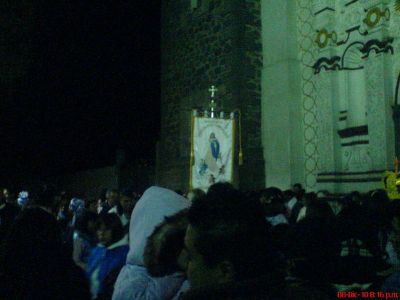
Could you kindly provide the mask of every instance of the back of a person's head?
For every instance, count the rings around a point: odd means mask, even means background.
[[[270,187],[260,191],[259,201],[260,201],[263,206],[265,214],[265,216],[271,217],[276,215],[285,213],[286,209],[284,203],[285,201],[284,196],[282,192],[279,188],[274,187]]]
[[[227,192],[231,191],[235,189],[233,185],[231,183],[227,182],[219,182],[210,186],[207,192],[207,194],[213,194],[222,195],[226,192]]]
[[[7,283],[26,289],[32,288],[36,285],[46,285],[40,280],[45,280],[44,276],[52,276],[57,277],[56,270],[62,266],[63,256],[61,238],[61,233],[58,227],[56,219],[50,214],[41,208],[35,207],[25,209],[18,217],[12,227],[3,245],[0,257],[1,261],[0,265],[1,273],[5,274]]]
[[[286,190],[282,192],[284,193],[283,194],[285,201],[289,201],[290,200],[294,197],[295,197],[295,193],[291,190]]]
[[[165,217],[163,222],[156,227],[151,235],[147,240],[147,241],[144,253],[144,262],[149,274],[155,277],[160,277],[168,275],[181,270],[178,262],[178,258],[184,247],[184,240],[185,234],[188,224],[188,209],[185,209],[173,215]]]
[[[330,206],[326,201],[322,200],[317,200],[315,201],[310,203],[310,204],[307,208],[306,214],[306,218],[321,218],[327,220],[331,220],[334,218],[334,214]]]
[[[189,191],[188,196],[187,196],[190,201],[195,201],[200,198],[204,196],[205,194],[205,193],[202,189],[198,188],[196,188]]]
[[[373,190],[367,193],[367,203],[370,209],[380,209],[388,203],[389,203],[389,199],[385,190],[379,189],[375,190]]]
[[[296,184],[293,184],[293,188],[302,189],[302,184],[298,183],[294,183]]]
[[[272,271],[274,261],[271,256],[273,252],[268,232],[268,228],[260,201],[248,199],[242,193],[234,189],[226,189],[224,193],[209,193],[204,197],[193,203],[189,210],[189,224],[196,232],[196,237],[195,246],[197,250],[203,257],[206,264],[210,266],[215,265],[224,260],[231,262],[235,270],[236,279],[244,279],[253,277]]]
[[[271,199],[272,202],[276,201],[283,202],[284,200],[284,195],[282,191],[279,188],[275,187],[268,187],[268,188],[261,190],[260,195],[261,193],[260,197],[264,197],[268,199]]]

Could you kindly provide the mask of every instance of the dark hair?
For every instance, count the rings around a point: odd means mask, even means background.
[[[261,190],[260,195],[260,197],[263,197],[271,199],[272,202],[276,201],[283,202],[284,200],[284,195],[280,189],[275,187],[271,187]]]
[[[352,197],[361,197],[361,193],[357,191],[352,191],[349,195]]]
[[[300,190],[304,189],[302,187],[302,184],[298,183],[295,183],[294,185],[293,183],[293,187],[299,188]]]
[[[231,191],[235,189],[233,185],[231,183],[227,182],[219,182],[210,186],[207,192],[207,194],[216,194],[216,195]]]
[[[307,208],[306,214],[306,218],[321,218],[327,220],[331,220],[334,216],[334,214],[328,202],[321,200],[317,200],[315,201],[310,203],[310,204]]]
[[[90,234],[88,231],[88,226],[89,222],[96,222],[97,220],[98,215],[95,213],[88,210],[83,210],[77,217],[75,224],[75,229],[84,234]]]
[[[179,195],[183,195],[183,191],[181,189],[177,189],[173,191],[175,192],[175,193]]]
[[[190,191],[193,195],[192,201],[196,201],[198,199],[202,197],[206,194],[203,190],[199,188],[195,188]]]
[[[269,187],[271,188],[267,188],[260,191],[260,198],[259,198],[264,209],[265,215],[269,217],[272,216],[285,213],[286,209],[284,203],[285,200],[282,192],[279,188],[273,187]]]
[[[234,268],[237,279],[245,279],[271,271],[274,266],[273,252],[269,236],[267,223],[265,219],[262,207],[259,201],[247,199],[244,194],[234,189],[226,189],[224,193],[209,193],[204,197],[193,203],[189,210],[189,223],[194,229],[196,233],[196,238],[194,242],[194,246],[203,257],[206,264],[210,266],[214,266],[220,262],[226,260],[230,261]]]
[[[284,192],[283,190],[283,195],[285,199],[285,200],[289,200],[295,196],[295,193],[291,190],[285,190]]]
[[[108,190],[107,188],[103,188],[100,193],[99,192],[98,198],[101,199],[102,202],[105,201],[106,197],[107,190]]]
[[[184,238],[188,223],[187,215],[189,209],[185,209],[171,216],[165,217],[164,221],[155,228],[153,232],[147,240],[147,241],[144,253],[144,263],[150,275],[157,277],[164,276],[171,274],[179,270],[177,261],[180,254],[184,247]],[[169,226],[165,233],[160,246],[157,250],[154,243],[154,237],[167,227]]]
[[[303,197],[303,202],[308,201],[308,205],[310,205],[316,203],[318,200],[316,193],[312,192],[308,192],[310,193],[305,193]]]
[[[109,193],[114,192],[115,193],[119,193],[119,190],[115,188],[109,188],[106,190],[106,194]]]
[[[125,188],[121,190],[120,195],[123,196],[128,197],[133,199],[135,198],[135,194],[134,193],[131,189],[127,188]]]
[[[112,242],[115,242],[123,238],[124,234],[125,234],[123,226],[120,219],[116,214],[112,213],[108,213],[106,214],[100,215],[100,216],[97,222],[97,228],[98,228],[102,225],[104,225],[108,230],[109,228],[112,232]]]

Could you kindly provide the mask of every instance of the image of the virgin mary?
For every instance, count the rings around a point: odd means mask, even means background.
[[[214,132],[212,132],[209,137],[209,148],[206,154],[205,161],[208,167],[211,172],[216,172],[218,171],[218,167],[217,162],[219,158],[221,161],[220,144],[216,137]]]

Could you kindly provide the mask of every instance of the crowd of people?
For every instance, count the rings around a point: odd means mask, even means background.
[[[400,297],[400,202],[389,200],[384,190],[375,190],[365,194],[354,192],[347,195],[332,195],[325,191],[316,193],[305,191],[300,184],[295,184],[292,189],[283,191],[274,187],[248,192],[240,191],[228,183],[215,183],[206,192],[196,189],[185,194],[152,185],[141,195],[129,189],[107,189],[96,199],[83,199],[43,186],[35,191],[23,191],[16,195],[4,188],[0,194],[0,299],[109,299],[118,300],[141,299],[171,299],[176,300],[209,299],[329,299],[346,298],[349,293],[361,293],[371,299],[380,295]]]

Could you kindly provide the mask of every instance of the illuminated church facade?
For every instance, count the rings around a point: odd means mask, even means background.
[[[364,191],[382,187],[382,175],[385,170],[392,169],[396,151],[396,106],[398,102],[400,59],[399,55],[400,13],[397,1],[381,0],[300,0],[290,1],[220,0],[163,0],[162,17],[162,71],[161,102],[162,128],[158,151],[156,176],[157,183],[176,189],[187,189],[189,173],[190,137],[190,117],[192,108],[203,109],[209,104],[208,88],[212,83],[220,89],[217,98],[220,109],[228,112],[239,108],[242,115],[242,140],[244,163],[241,167],[236,163],[237,185],[246,190],[275,186],[285,189],[296,183],[302,183],[307,190],[327,190],[336,194],[355,190]]]

